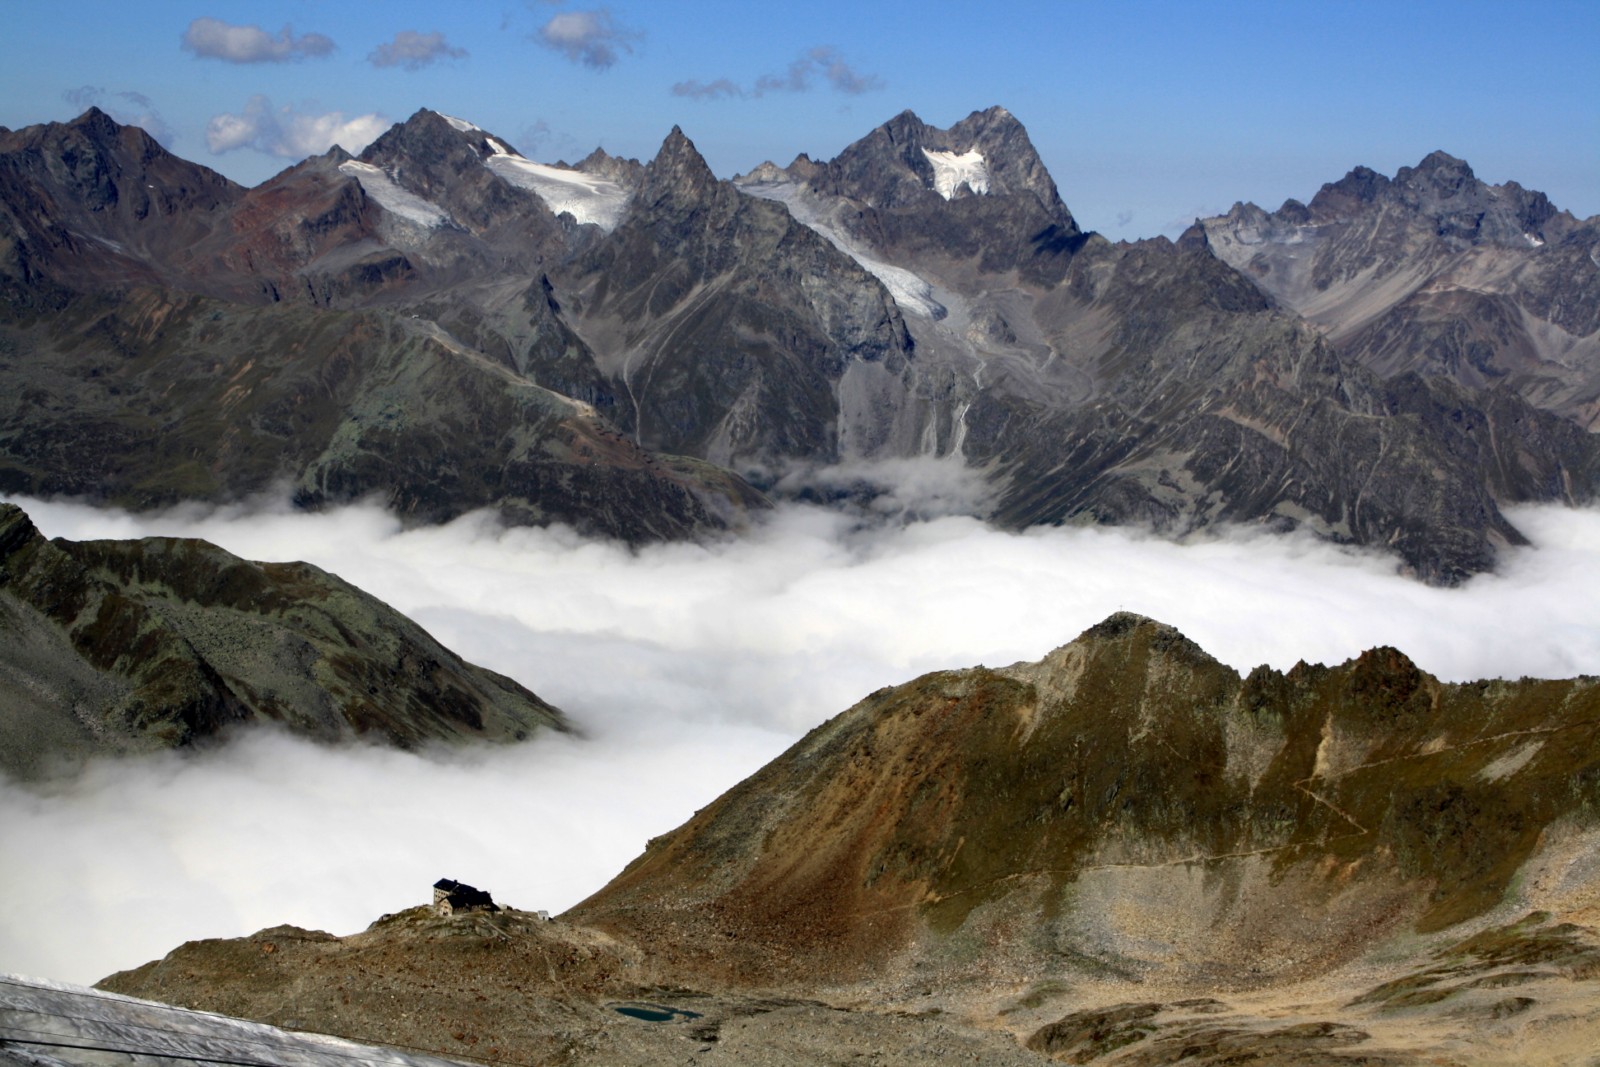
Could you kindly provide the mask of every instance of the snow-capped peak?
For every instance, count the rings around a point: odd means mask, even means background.
[[[931,151],[925,148],[921,150],[934,169],[934,189],[946,200],[952,200],[963,184],[974,194],[988,194],[990,177],[983,155],[974,149],[958,155],[951,151]]]
[[[482,132],[481,128],[474,124],[466,120],[441,113],[439,113],[441,117],[455,129],[460,132],[467,133],[476,131]]]
[[[492,137],[485,136],[492,153],[484,164],[508,183],[529,190],[541,198],[554,213],[570,213],[580,223],[593,223],[608,232],[615,228],[629,199],[629,192],[618,183],[583,172],[533,162],[514,152]]]

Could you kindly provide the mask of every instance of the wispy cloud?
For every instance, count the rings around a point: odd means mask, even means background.
[[[634,43],[643,37],[640,32],[621,26],[606,8],[596,10],[562,12],[553,16],[535,35],[535,40],[564,55],[570,60],[595,69],[608,69],[617,62],[621,53],[632,53]]]
[[[877,75],[861,73],[844,60],[833,46],[819,45],[805,51],[781,73],[762,75],[747,89],[724,77],[707,83],[692,79],[673,84],[671,91],[673,95],[692,99],[707,100],[730,98],[761,97],[771,93],[790,92],[807,92],[820,86],[848,95],[858,95],[883,88],[883,81]]]
[[[736,98],[748,95],[742,88],[727,78],[721,78],[709,83],[703,83],[693,79],[673,84],[671,91],[673,95],[694,99],[707,100],[723,98]]]
[[[82,112],[92,106],[100,108],[121,124],[141,127],[162,145],[170,148],[174,137],[174,132],[147,95],[136,91],[109,92],[103,87],[86,85],[63,92],[63,99]]]
[[[779,91],[803,92],[810,90],[817,79],[821,78],[833,90],[848,94],[859,94],[882,88],[882,81],[873,75],[861,75],[840,57],[836,49],[829,46],[818,46],[807,51],[794,61],[783,75],[767,75],[759,79],[756,85],[756,94]]]
[[[358,152],[381,134],[391,123],[377,112],[347,117],[343,112],[301,113],[288,106],[275,108],[268,97],[259,94],[250,98],[241,113],[224,113],[213,116],[207,125],[206,138],[209,151],[218,154],[248,148],[281,158],[297,160],[325,152],[337,143],[350,152]]]
[[[403,30],[396,33],[393,40],[379,45],[368,57],[373,66],[381,68],[397,66],[409,71],[417,71],[439,60],[464,57],[468,56],[467,50],[448,44],[443,32],[435,31],[426,33],[410,30]]]
[[[255,25],[235,25],[212,17],[200,17],[192,21],[180,38],[181,47],[201,58],[212,58],[239,64],[264,63],[281,63],[330,54],[336,46],[331,38],[319,33],[308,33],[296,36],[287,24],[275,35]]]

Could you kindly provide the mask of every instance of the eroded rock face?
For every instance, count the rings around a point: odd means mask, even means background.
[[[193,745],[245,722],[273,722],[324,742],[357,737],[408,747],[432,741],[520,741],[544,729],[569,729],[560,712],[505,676],[468,664],[398,613],[338,578],[306,563],[249,563],[203,541],[162,538],[83,542],[45,539],[15,505],[0,504],[0,700],[0,769],[14,776],[37,777],[90,755]]]

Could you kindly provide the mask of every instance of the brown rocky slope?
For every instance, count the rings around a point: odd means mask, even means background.
[[[1165,625],[1120,613],[1035,664],[941,672],[871,695],[661,839],[605,888],[551,925],[521,913],[441,918],[422,908],[388,917],[349,939],[287,931],[186,945],[159,962],[107,979],[106,988],[281,1022],[293,1017],[346,1035],[523,1062],[834,1062],[860,1053],[885,1062],[1263,1063],[1340,1064],[1564,1062],[1600,1041],[1600,744],[1600,683],[1593,679],[1441,684],[1393,649],[1375,649],[1339,667],[1259,668],[1242,678]],[[612,1009],[644,1001],[669,1010],[660,1022],[620,1019]]]

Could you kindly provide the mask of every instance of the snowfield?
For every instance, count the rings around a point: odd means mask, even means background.
[[[387,211],[427,227],[437,227],[449,221],[449,215],[434,204],[414,194],[395,183],[382,168],[352,160],[341,164],[338,170],[358,180],[367,195]]]
[[[534,192],[557,214],[568,212],[580,223],[591,223],[610,233],[618,224],[629,199],[629,192],[616,182],[577,171],[536,163],[513,152],[491,136],[487,141],[494,153],[485,163],[489,169],[511,184]]]
[[[948,310],[935,298],[931,284],[910,270],[878,260],[860,248],[849,235],[831,222],[821,205],[790,180],[739,183],[737,187],[746,194],[783,203],[794,219],[817,233],[879,280],[904,312],[936,320],[944,318]]]
[[[952,200],[964,183],[973,194],[985,194],[989,192],[990,177],[984,157],[975,148],[959,155],[950,151],[930,151],[924,147],[922,151],[934,169],[934,188],[945,200]]]

